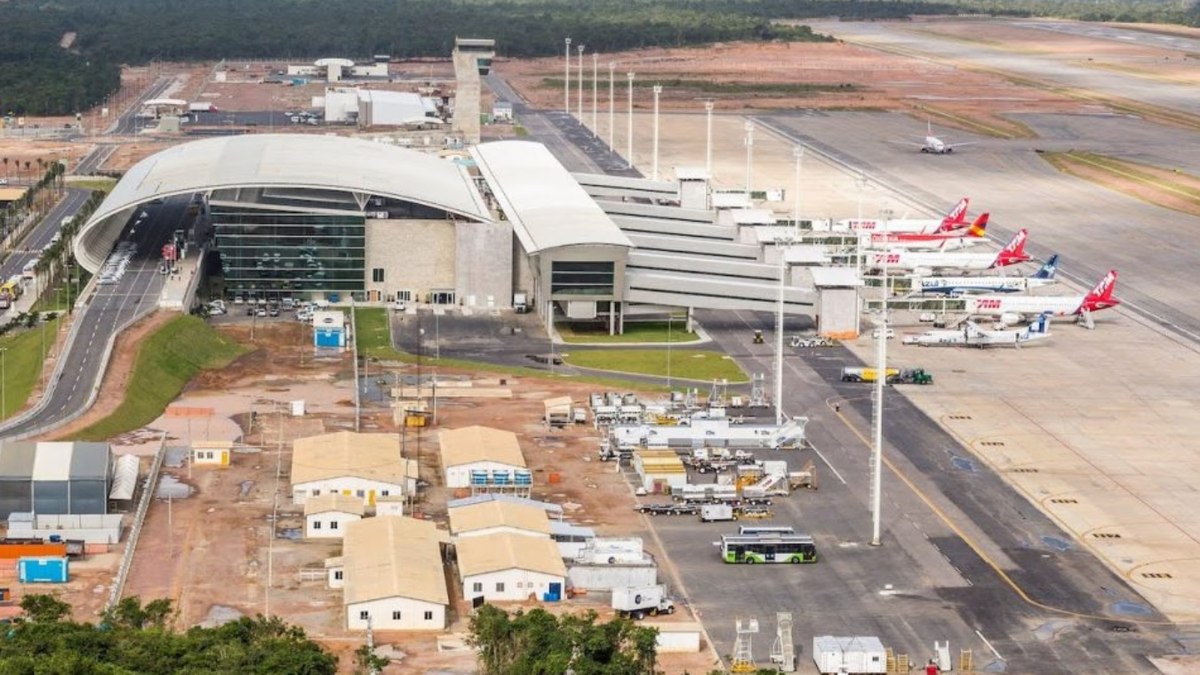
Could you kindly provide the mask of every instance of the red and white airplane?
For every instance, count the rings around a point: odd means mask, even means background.
[[[828,223],[829,232],[895,232],[928,233],[950,231],[967,227],[966,216],[970,198],[964,197],[941,219],[844,219]]]
[[[869,248],[879,250],[897,249],[949,251],[965,248],[985,240],[989,213],[983,213],[965,229],[958,229],[927,234],[923,233],[895,232],[881,232],[863,233],[863,237],[870,236]]]
[[[1085,295],[1062,296],[992,295],[966,297],[966,311],[972,314],[998,317],[1005,324],[1017,323],[1047,312],[1054,317],[1078,317],[1090,326],[1090,313],[1118,306],[1122,302],[1113,296],[1118,275],[1116,270],[1111,270]]]
[[[1026,229],[1021,229],[998,253],[989,253],[910,251],[898,250],[883,252],[872,252],[867,254],[866,260],[869,267],[879,269],[886,265],[889,269],[904,271],[918,271],[922,275],[928,275],[929,271],[941,269],[972,270],[984,270],[1012,265],[1030,260],[1031,256],[1024,251],[1028,234]]]

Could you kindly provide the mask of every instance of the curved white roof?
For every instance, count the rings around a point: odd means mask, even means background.
[[[552,248],[585,245],[605,245],[632,248],[632,242],[542,143],[526,141],[497,141],[474,146],[471,153],[528,254]]]
[[[348,137],[295,134],[252,134],[205,139],[174,146],[140,161],[127,172],[80,231],[75,241],[83,266],[94,272],[102,263],[124,220],[113,219],[154,198],[231,188],[290,188],[332,190],[391,198],[426,205],[475,220],[490,220],[489,211],[466,169],[453,162],[408,149]]]

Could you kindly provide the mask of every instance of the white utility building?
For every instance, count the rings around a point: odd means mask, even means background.
[[[373,506],[378,497],[397,496],[412,494],[416,490],[417,468],[415,460],[401,458],[400,441],[394,434],[370,434],[345,431],[299,439],[294,442],[291,473],[293,500],[297,505],[304,505],[307,499],[332,492],[355,497],[364,505]]]
[[[362,519],[364,510],[362,499],[333,492],[328,492],[315,497],[308,498],[304,504],[305,529],[304,533],[305,539],[328,538],[343,538],[348,524]]]
[[[533,597],[539,600],[557,600],[563,597],[566,569],[556,544],[549,538],[537,538],[508,533],[498,533],[460,539],[455,546],[463,587],[464,598],[469,601],[480,596],[488,601],[520,601]]]
[[[471,483],[472,472],[486,472],[490,478],[497,472],[515,473],[519,471],[527,471],[525,461],[516,434],[509,431],[476,425],[457,429],[442,429],[439,435],[441,457],[446,487],[453,488],[468,487]]]
[[[441,546],[447,536],[431,522],[402,517],[387,516],[361,520],[350,524],[345,535],[342,560],[343,603],[346,611],[346,626],[352,630],[366,630],[369,622],[371,630],[406,630],[439,631],[447,627],[446,610],[450,600],[445,580]],[[331,577],[337,572],[336,566],[331,569]]]

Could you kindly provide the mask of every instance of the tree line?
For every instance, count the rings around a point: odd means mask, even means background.
[[[975,13],[1153,21],[1199,25],[1197,3],[1159,0],[715,0],[591,0],[585,3],[568,0],[357,0],[352,3],[257,0],[245,3],[234,0],[56,0],[9,0],[0,4],[0,112],[22,114],[70,114],[99,103],[120,85],[118,64],[140,65],[156,60],[213,60],[223,58],[274,58],[332,56],[362,59],[379,53],[401,58],[449,55],[455,36],[494,38],[500,56],[531,57],[559,54],[568,35],[590,51],[611,52],[653,46],[676,47],[726,41],[829,40],[804,26],[781,25],[775,20],[838,16],[847,19],[901,19],[917,15]],[[78,35],[68,49],[58,43],[68,31]]]

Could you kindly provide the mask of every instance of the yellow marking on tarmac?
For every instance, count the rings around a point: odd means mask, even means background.
[[[884,453],[881,460],[936,516],[971,548],[1017,596],[1029,605],[1046,611],[1082,619],[1086,619],[1155,626],[1173,626],[1184,625],[1173,621],[1143,620],[1083,613],[1048,605],[1034,599],[1007,573],[963,530],[889,459]],[[835,414],[845,425],[869,450],[874,446],[840,410],[835,410]]]
[[[1195,201],[1200,200],[1200,191],[1161,181],[1129,169],[1121,168],[1127,163],[1111,158],[1104,158],[1105,161],[1094,159],[1094,155],[1077,153],[1068,151],[1064,153],[1042,153],[1049,156],[1047,162],[1059,158],[1083,163],[1113,174]],[[1111,162],[1118,164],[1115,167]]]

